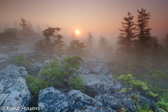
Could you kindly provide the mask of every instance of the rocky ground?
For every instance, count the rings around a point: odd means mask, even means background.
[[[76,75],[82,77],[85,84],[85,88],[84,92],[77,90],[71,90],[66,93],[64,93],[55,88],[51,87],[46,88],[40,91],[38,97],[38,107],[40,108],[40,112],[114,112],[119,111],[120,108],[128,108],[128,112],[135,112],[136,110],[131,99],[129,99],[125,93],[121,93],[120,90],[122,86],[119,82],[115,81],[111,73],[108,73],[107,66],[104,62],[100,62],[95,60],[84,59],[84,63],[81,67],[81,71],[77,71]],[[24,77],[28,74],[24,67],[19,67],[15,65],[8,65],[4,68],[5,64],[1,69],[0,74],[0,107],[6,108],[9,107],[28,107],[32,98]],[[31,69],[34,73],[38,71],[49,61],[45,60],[47,61],[35,62]],[[3,65],[3,63],[11,58],[8,54],[0,54],[0,64]],[[141,103],[144,105],[150,102],[149,100],[144,97],[141,97]],[[1,112],[10,112],[10,110],[1,110]],[[25,109],[24,109],[18,111],[23,112],[28,111]]]

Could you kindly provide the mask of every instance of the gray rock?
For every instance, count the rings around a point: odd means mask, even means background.
[[[63,111],[67,108],[68,108],[69,105],[67,97],[61,92],[56,89],[52,88],[54,87],[50,87],[43,90],[40,90],[39,96],[38,99],[38,104],[39,108],[43,111],[41,112],[58,112]]]
[[[0,57],[0,63],[4,62],[10,59],[9,55],[7,54],[2,54],[1,52]]]
[[[93,106],[102,106],[102,103],[85,94],[78,90],[72,90],[68,92],[68,97],[70,100],[70,108],[72,109],[76,109],[81,108],[86,105]]]
[[[113,82],[101,81],[95,81],[93,82],[87,83],[85,86],[85,93],[89,95],[90,96],[94,97],[95,95],[102,94],[111,94],[115,92],[115,89],[113,87]]]
[[[78,90],[73,90],[69,91],[67,95],[52,87],[50,87],[40,91],[38,101],[38,105],[42,112],[74,112],[74,110],[79,109],[79,110],[83,108],[85,106],[94,106],[95,108],[103,106],[102,105],[102,103],[94,99]]]
[[[13,64],[9,64],[11,65],[8,65],[5,69],[0,72],[7,75],[5,76],[14,77],[24,77],[28,75],[27,71],[26,71],[25,67],[20,67],[22,66],[19,67]]]
[[[102,73],[102,75],[90,74],[76,74],[77,76],[82,77],[83,80],[86,85],[89,84],[90,86],[90,82],[92,85],[92,83],[99,82],[99,83],[108,82],[109,81],[106,77],[106,75],[105,77]]]
[[[20,68],[14,65],[8,65],[5,70],[0,71],[0,106],[2,106],[6,109],[9,107],[11,108],[18,107],[24,107],[28,106],[31,99],[30,94],[30,92],[26,84],[26,82],[22,75],[19,71],[19,69],[23,69],[24,68]],[[9,112],[10,110],[4,110],[5,112]],[[27,110],[22,110],[22,112],[24,112]]]
[[[107,64],[103,62],[97,62],[99,61],[89,59],[83,58],[84,59],[84,63],[82,65],[80,69],[81,70],[77,72],[79,73],[84,74],[94,73],[95,74],[106,74],[107,72]]]
[[[77,109],[73,112],[117,112],[109,108],[105,107],[98,107],[90,106],[86,106],[81,109]]]
[[[46,60],[43,62],[35,62],[32,66],[32,71],[34,72],[38,72],[39,70],[44,68],[44,66],[51,60]]]
[[[131,99],[127,98],[127,96],[123,94],[119,93],[111,95],[107,94],[99,95],[95,96],[95,99],[101,102],[107,107],[114,109],[120,109],[121,107],[125,108],[129,108],[131,111],[135,111],[135,108],[134,107]]]

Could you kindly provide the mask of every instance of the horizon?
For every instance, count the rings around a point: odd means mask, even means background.
[[[20,19],[22,17],[32,24],[35,30],[39,26],[43,31],[47,26],[54,27],[58,27],[62,28],[61,34],[71,37],[76,29],[79,29],[81,33],[81,38],[87,36],[90,31],[97,38],[102,35],[108,38],[120,36],[120,32],[119,30],[122,26],[121,21],[123,21],[123,18],[126,17],[129,11],[134,17],[134,22],[136,23],[137,14],[137,9],[145,8],[148,13],[151,13],[150,26],[152,28],[151,35],[165,38],[164,37],[168,32],[168,21],[167,23],[168,18],[167,7],[168,1],[166,0],[159,1],[155,0],[147,0],[149,1],[141,0],[142,1],[134,0],[129,0],[125,1],[123,0],[119,1],[111,0],[103,0],[91,1],[87,0],[83,1],[73,0],[69,1],[61,0],[55,0],[47,1],[43,0],[39,1],[30,1],[32,0],[27,1],[17,0],[13,1],[7,0],[1,0],[0,7],[1,19],[0,21],[1,29],[9,27],[13,27],[15,25],[19,28]]]

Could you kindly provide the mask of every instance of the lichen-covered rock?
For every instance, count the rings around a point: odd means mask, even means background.
[[[78,71],[78,73],[85,74],[90,74],[88,73],[97,74],[106,74],[107,72],[107,64],[103,62],[101,62],[94,60],[96,61],[92,60],[83,58],[84,60],[84,62],[81,67],[80,71]]]
[[[94,81],[94,82],[87,83],[85,86],[85,93],[88,94],[88,95],[93,97],[99,94],[103,94],[110,93],[108,94],[114,93],[115,90],[113,88],[113,83],[110,83],[98,81]]]
[[[130,99],[124,94],[120,93],[116,93],[112,95],[107,94],[99,95],[95,96],[95,99],[101,102],[107,107],[114,109],[127,108],[132,111],[135,111],[135,109],[131,100],[132,99]]]
[[[73,109],[71,110],[75,109],[79,109],[86,105],[91,106],[102,106],[102,103],[85,94],[78,90],[72,90],[68,92],[68,97],[70,101],[70,109]]]
[[[93,107],[97,108],[102,106],[102,103],[94,99],[78,90],[72,90],[70,91],[66,94],[63,93],[58,90],[53,88],[54,87],[50,87],[40,91],[38,101],[38,105],[42,112],[74,112],[74,110],[80,110],[84,107],[89,106],[95,106]]]
[[[65,111],[68,107],[69,109],[69,103],[67,97],[64,95],[66,94],[64,94],[58,90],[53,88],[54,87],[50,87],[45,89],[40,91],[38,99],[38,104],[39,108],[43,111],[41,112],[58,112]]]
[[[89,95],[90,96],[94,97],[95,95],[102,94],[112,94],[119,91],[121,87],[121,84],[119,82],[115,81],[112,79],[112,75],[107,76],[109,77],[102,75],[96,75],[92,74],[86,75],[79,74],[79,76],[83,78],[85,85],[85,93]]]
[[[90,106],[86,106],[80,109],[77,109],[73,112],[117,112],[109,108],[105,107],[100,107]]]
[[[8,65],[5,69],[1,71],[1,74],[6,74],[6,77],[24,77],[28,75],[27,71],[26,71],[25,67],[19,67],[13,64],[9,64],[11,65]]]
[[[31,99],[30,94],[30,92],[26,84],[26,82],[24,78],[23,77],[24,68],[21,67],[21,68],[14,65],[8,65],[5,70],[0,71],[0,107],[2,107],[2,106],[6,109],[8,108],[6,107],[24,107],[28,106]],[[10,111],[10,110],[4,110],[4,112],[6,112]],[[27,110],[22,110],[23,112]]]

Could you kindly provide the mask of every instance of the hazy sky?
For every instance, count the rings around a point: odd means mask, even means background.
[[[150,25],[152,28],[152,35],[165,36],[168,31],[168,0],[0,0],[0,21],[1,27],[6,25],[10,26],[11,25],[13,26],[16,21],[19,25],[20,17],[22,17],[31,22],[34,26],[35,29],[39,23],[42,29],[48,25],[54,27],[60,27],[63,29],[62,32],[71,35],[76,28],[80,29],[83,35],[87,35],[88,32],[90,32],[94,35],[104,35],[109,36],[119,35],[119,28],[121,28],[121,22],[124,16],[126,16],[129,11],[133,15],[136,22],[137,14],[137,9],[145,8],[151,15]]]

